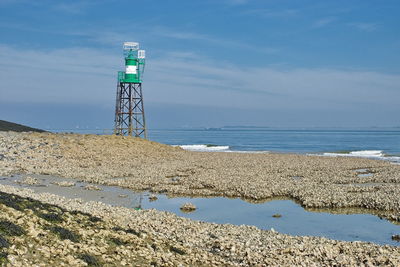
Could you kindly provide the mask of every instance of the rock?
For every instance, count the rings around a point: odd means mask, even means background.
[[[272,217],[276,218],[280,218],[283,216],[280,214],[275,214],[273,215],[272,216]]]
[[[34,178],[30,176],[27,176],[21,180],[17,181],[17,183],[29,185],[38,185],[39,183],[38,179]]]
[[[194,212],[192,211],[196,210],[196,206],[194,204],[190,203],[186,203],[184,204],[180,207],[180,209],[181,211],[186,212]]]
[[[395,241],[400,242],[400,235],[392,235],[391,239]]]
[[[71,181],[61,181],[59,182],[53,182],[51,183],[62,187],[70,187],[75,186],[76,183]]]
[[[149,197],[149,199],[152,203],[152,201],[156,201],[158,198],[155,194],[151,194]]]
[[[99,187],[95,185],[89,184],[85,186],[84,189],[87,190],[100,191],[103,190]]]

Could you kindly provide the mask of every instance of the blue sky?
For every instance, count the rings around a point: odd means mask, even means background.
[[[288,126],[295,127],[400,126],[400,18],[400,1],[369,1],[264,0],[142,1],[88,0],[83,1],[23,0],[0,0],[0,118],[44,128],[112,128],[117,72],[123,68],[122,45],[123,41],[138,41],[146,51],[147,63],[143,85],[147,118],[150,128],[237,125]]]

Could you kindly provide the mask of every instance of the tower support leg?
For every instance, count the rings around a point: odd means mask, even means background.
[[[126,135],[130,136],[141,137],[147,139],[147,133],[145,120],[144,105],[141,83],[133,83],[119,82],[117,85],[116,103],[115,114],[115,121],[114,134],[119,135]]]

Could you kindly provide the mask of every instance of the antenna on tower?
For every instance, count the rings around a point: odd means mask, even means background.
[[[145,50],[139,50],[139,43],[135,42],[125,42],[123,45],[123,52],[125,59],[125,71],[119,71],[118,76],[116,101],[114,135],[124,135],[147,138],[147,133],[145,121],[144,107],[142,89],[142,77],[144,72],[145,60]]]

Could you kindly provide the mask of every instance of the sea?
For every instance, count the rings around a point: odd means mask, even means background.
[[[269,152],[282,153],[317,154],[317,155],[333,157],[359,157],[390,161],[396,164],[400,164],[400,127],[396,128],[364,128],[360,129],[342,128],[335,128],[331,129],[325,128],[311,128],[299,129],[255,127],[223,127],[219,128],[201,128],[179,129],[161,129],[149,130],[149,139],[153,141],[176,146],[180,146],[184,149],[193,151],[267,153]]]

